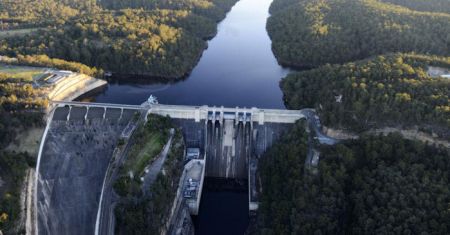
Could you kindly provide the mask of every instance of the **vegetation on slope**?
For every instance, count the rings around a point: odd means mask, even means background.
[[[6,73],[0,72],[0,149],[5,148],[10,142],[14,140],[17,132],[18,131],[28,128],[34,125],[42,125],[42,116],[43,114],[41,109],[47,105],[47,100],[39,97],[39,91],[33,88],[32,83],[27,76],[23,77],[19,77]]]
[[[0,150],[0,230],[6,234],[20,234],[24,233],[24,228],[18,228],[16,223],[20,217],[21,211],[20,201],[21,187],[25,177],[26,170],[30,167],[34,167],[35,163],[32,157],[25,153],[13,153]]]
[[[271,8],[272,16],[268,19],[267,28],[273,43],[272,48],[280,64],[297,67],[314,67],[328,63],[343,63],[391,52],[412,52],[448,56],[450,49],[450,14],[414,11],[404,7],[384,3],[377,0],[275,0]]]
[[[26,0],[8,1],[3,3],[3,8],[0,12],[0,19],[4,19],[4,23],[0,23],[2,27],[7,29],[42,28],[32,33],[5,37],[0,40],[0,53],[13,57],[20,55],[46,55],[50,57],[78,62],[105,70],[125,74],[138,74],[156,77],[171,78],[179,78],[189,72],[196,64],[206,46],[206,40],[216,34],[216,21],[221,20],[234,3],[234,0],[224,0],[206,1],[202,0],[182,1],[150,1],[143,6],[137,3],[143,1],[101,1],[106,8],[90,0],[78,0],[73,2],[58,0],[49,0],[33,2],[33,7],[29,7]],[[66,13],[60,15],[61,11]]]
[[[121,196],[121,202],[117,205],[115,213],[117,221],[115,230],[117,234],[160,234],[163,227],[169,218],[170,210],[178,187],[178,183],[183,169],[184,144],[181,131],[177,130],[173,138],[173,143],[163,167],[164,173],[160,172],[149,190],[149,194],[144,195],[141,188],[140,177],[135,176],[134,179],[130,179],[128,174],[123,176],[115,183],[115,189]],[[156,126],[151,129],[146,128],[146,132],[155,134],[164,133],[167,137],[170,125],[170,119],[155,116],[151,116],[150,126]],[[150,145],[155,143],[145,141],[149,139],[144,137],[143,143]],[[135,161],[128,157],[127,161]],[[163,148],[161,144],[159,151]],[[140,139],[140,135],[135,136]]]
[[[144,172],[145,167],[153,161],[158,155],[167,141],[169,136],[169,130],[172,126],[170,118],[156,115],[148,115],[148,122],[144,125],[137,128],[130,141],[132,143],[125,162],[121,167],[120,165],[119,179],[115,182],[114,187],[115,191],[121,196],[134,195],[140,195],[140,178]]]
[[[312,70],[291,74],[281,82],[281,87],[284,93],[284,98],[289,108],[297,109],[307,107],[312,107],[316,108],[322,120],[326,125],[340,128],[347,128],[358,131],[387,126],[399,127],[416,125],[436,132],[448,138],[450,131],[450,80],[445,78],[432,78],[427,74],[428,66],[432,65],[450,69],[450,57],[434,57],[405,54],[393,54],[341,65],[326,65]],[[340,103],[337,99],[342,95]]]
[[[36,126],[43,126],[41,109],[46,105],[47,100],[39,98],[38,91],[33,89],[30,77],[33,73],[28,72],[18,73],[8,73],[0,67],[0,98],[0,231],[6,234],[16,234],[21,233],[24,228],[20,228],[16,222],[20,217],[21,210],[20,201],[20,190],[25,177],[27,167],[34,167],[34,160],[26,153],[20,153],[5,151],[5,148],[16,139],[17,133]]]
[[[142,8],[147,10],[152,9],[160,9],[183,10],[188,10],[193,12],[194,14],[203,16],[211,19],[215,21],[219,21],[224,18],[227,11],[235,4],[236,0],[178,0],[172,1],[162,0],[152,1],[130,0],[102,0],[101,5],[109,9],[136,8],[134,9]]]
[[[450,229],[450,214],[449,210],[450,192],[448,187],[450,163],[450,153],[447,149],[428,146],[422,143],[404,140],[398,135],[390,135],[386,137],[364,136],[359,140],[343,143],[336,146],[322,148],[317,175],[312,174],[304,168],[306,153],[306,134],[301,126],[297,126],[293,131],[266,153],[260,165],[263,192],[259,213],[257,234],[426,234],[430,233],[448,234]]]
[[[387,3],[391,3],[396,5],[400,5],[414,10],[423,11],[437,12],[450,13],[450,1],[446,0],[380,0]]]

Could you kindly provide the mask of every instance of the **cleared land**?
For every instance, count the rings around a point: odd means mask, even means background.
[[[160,152],[164,145],[167,141],[168,137],[168,126],[164,126],[160,129],[153,126],[159,126],[154,124],[154,122],[161,121],[155,117],[151,116],[150,115],[150,119],[146,125],[138,128],[136,135],[135,142],[129,153],[124,169],[127,173],[131,172],[137,176],[142,174],[145,168]]]
[[[31,81],[34,79],[37,79],[44,75],[44,70],[45,72],[46,68],[33,67],[25,66],[18,66],[6,65],[0,64],[0,73],[4,73],[9,75],[13,78],[20,78]]]

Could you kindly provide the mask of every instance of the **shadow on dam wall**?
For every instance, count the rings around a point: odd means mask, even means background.
[[[206,157],[206,177],[232,179],[248,179],[252,172],[250,171],[256,171],[257,162],[260,156],[276,141],[294,125],[290,123],[265,123],[261,125],[255,122],[245,121],[238,121],[231,119],[225,119],[221,121],[215,120],[216,121],[202,119],[199,123],[191,119],[173,119],[173,122],[182,129],[187,147],[199,148],[202,155]]]
[[[94,234],[97,211],[104,177],[118,140],[121,134],[133,117],[135,110],[125,110],[122,114],[120,109],[114,109],[92,108],[88,110],[84,107],[74,107],[70,109],[66,107],[59,107],[55,111],[47,133],[42,151],[38,170],[37,193],[37,234]],[[66,120],[70,111],[70,120]]]
[[[245,121],[232,119],[214,120],[208,120],[202,119],[198,122],[192,119],[172,119],[175,124],[181,128],[186,142],[187,147],[199,148],[206,162],[205,179],[198,216],[192,216],[196,235],[204,235],[215,234],[219,235],[238,234],[246,234],[250,219],[250,211],[258,209],[259,191],[256,178],[259,159],[267,149],[294,125],[293,123],[271,123],[267,122],[261,125],[257,122]]]

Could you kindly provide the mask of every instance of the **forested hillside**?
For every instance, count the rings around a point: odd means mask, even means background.
[[[236,0],[177,0],[173,1],[165,0],[148,1],[136,0],[103,0],[100,4],[105,7],[111,9],[135,8],[152,9],[161,9],[184,10],[190,10],[195,14],[207,17],[216,21],[222,20],[225,16],[226,12],[233,6]]]
[[[0,72],[0,230],[6,234],[22,234],[21,228],[15,224],[20,217],[21,210],[20,201],[20,192],[26,171],[30,167],[34,167],[34,158],[25,153],[19,153],[4,150],[11,142],[15,140],[17,133],[31,128],[35,126],[43,126],[42,117],[44,113],[40,110],[47,105],[47,101],[39,97],[38,91],[33,88],[31,79],[22,76],[16,77],[9,74]]]
[[[420,11],[415,11],[405,7],[381,2],[377,0],[275,0],[271,8],[272,16],[268,19],[267,28],[273,43],[272,49],[280,64],[297,67],[314,67],[328,63],[343,63],[391,52],[412,52],[448,56],[450,52],[450,14]],[[430,1],[421,1],[425,3],[437,7],[437,4],[429,4]],[[430,2],[440,2],[440,0],[433,0]]]
[[[316,108],[323,122],[327,125],[340,128],[348,128],[356,131],[387,126],[402,127],[415,125],[432,130],[448,138],[450,131],[450,79],[435,77],[430,77],[427,72],[430,65],[450,69],[450,57],[433,57],[408,54],[393,54],[341,65],[326,65],[312,70],[291,74],[281,82],[281,86],[287,106],[294,109],[309,107]]]
[[[108,71],[126,74],[135,74],[146,75],[150,77],[179,78],[190,72],[197,62],[206,46],[206,40],[216,35],[216,22],[222,19],[235,1],[233,0],[151,1],[146,2],[138,1],[102,1],[102,5],[96,5],[95,1],[89,0],[66,1],[60,0],[33,1],[30,5],[27,0],[3,1],[0,10],[0,27],[7,30],[0,34],[0,54],[16,57],[20,55],[46,55],[50,57],[79,62]],[[18,29],[22,29],[22,33],[15,36],[1,36]],[[31,30],[27,34],[26,29]]]
[[[400,135],[390,135],[386,137],[365,136],[358,140],[320,149],[321,155],[317,174],[313,174],[304,168],[307,138],[302,126],[298,125],[293,131],[266,153],[260,166],[263,195],[260,207],[256,234],[430,234],[448,234],[450,229],[450,215],[449,211],[450,193],[448,185],[450,164],[450,153],[447,149],[428,146],[422,143],[404,140]]]
[[[446,13],[450,13],[450,1],[446,0],[381,0],[381,1],[398,5],[404,6],[411,9],[420,11],[441,12]]]
[[[272,15],[268,21],[267,28],[273,41],[273,50],[280,64],[298,67],[316,68],[289,74],[280,84],[287,107],[292,109],[315,108],[324,124],[336,128],[356,131],[371,130],[388,126],[400,129],[414,127],[448,140],[450,136],[450,80],[432,72],[438,70],[447,75],[450,68],[450,2],[444,0],[274,0],[270,10]],[[398,134],[379,136],[362,135],[358,140],[344,141],[334,146],[314,146],[321,153],[317,171],[311,171],[311,166],[305,167],[306,156],[308,152],[306,133],[301,122],[291,133],[287,135],[267,152],[260,163],[262,190],[262,196],[255,234],[449,234],[450,230],[449,149],[431,146],[426,143],[405,140]]]

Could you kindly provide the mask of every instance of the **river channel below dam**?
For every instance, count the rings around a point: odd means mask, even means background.
[[[271,41],[266,30],[266,22],[269,15],[268,10],[272,0],[239,0],[218,26],[218,34],[208,42],[208,46],[197,65],[187,78],[182,80],[168,83],[160,82],[147,83],[141,80],[137,81],[118,78],[112,78],[107,86],[101,91],[82,96],[77,100],[105,103],[130,104],[141,104],[151,95],[156,96],[161,104],[186,105],[201,105],[235,107],[251,107],[285,109],[279,84],[280,80],[287,75],[290,70],[279,66],[271,50]],[[228,234],[244,234],[248,226],[249,217],[248,212],[248,192],[237,187],[230,189],[226,185],[235,183],[214,179],[207,179],[205,188],[202,195],[199,215],[194,218],[196,234]]]

